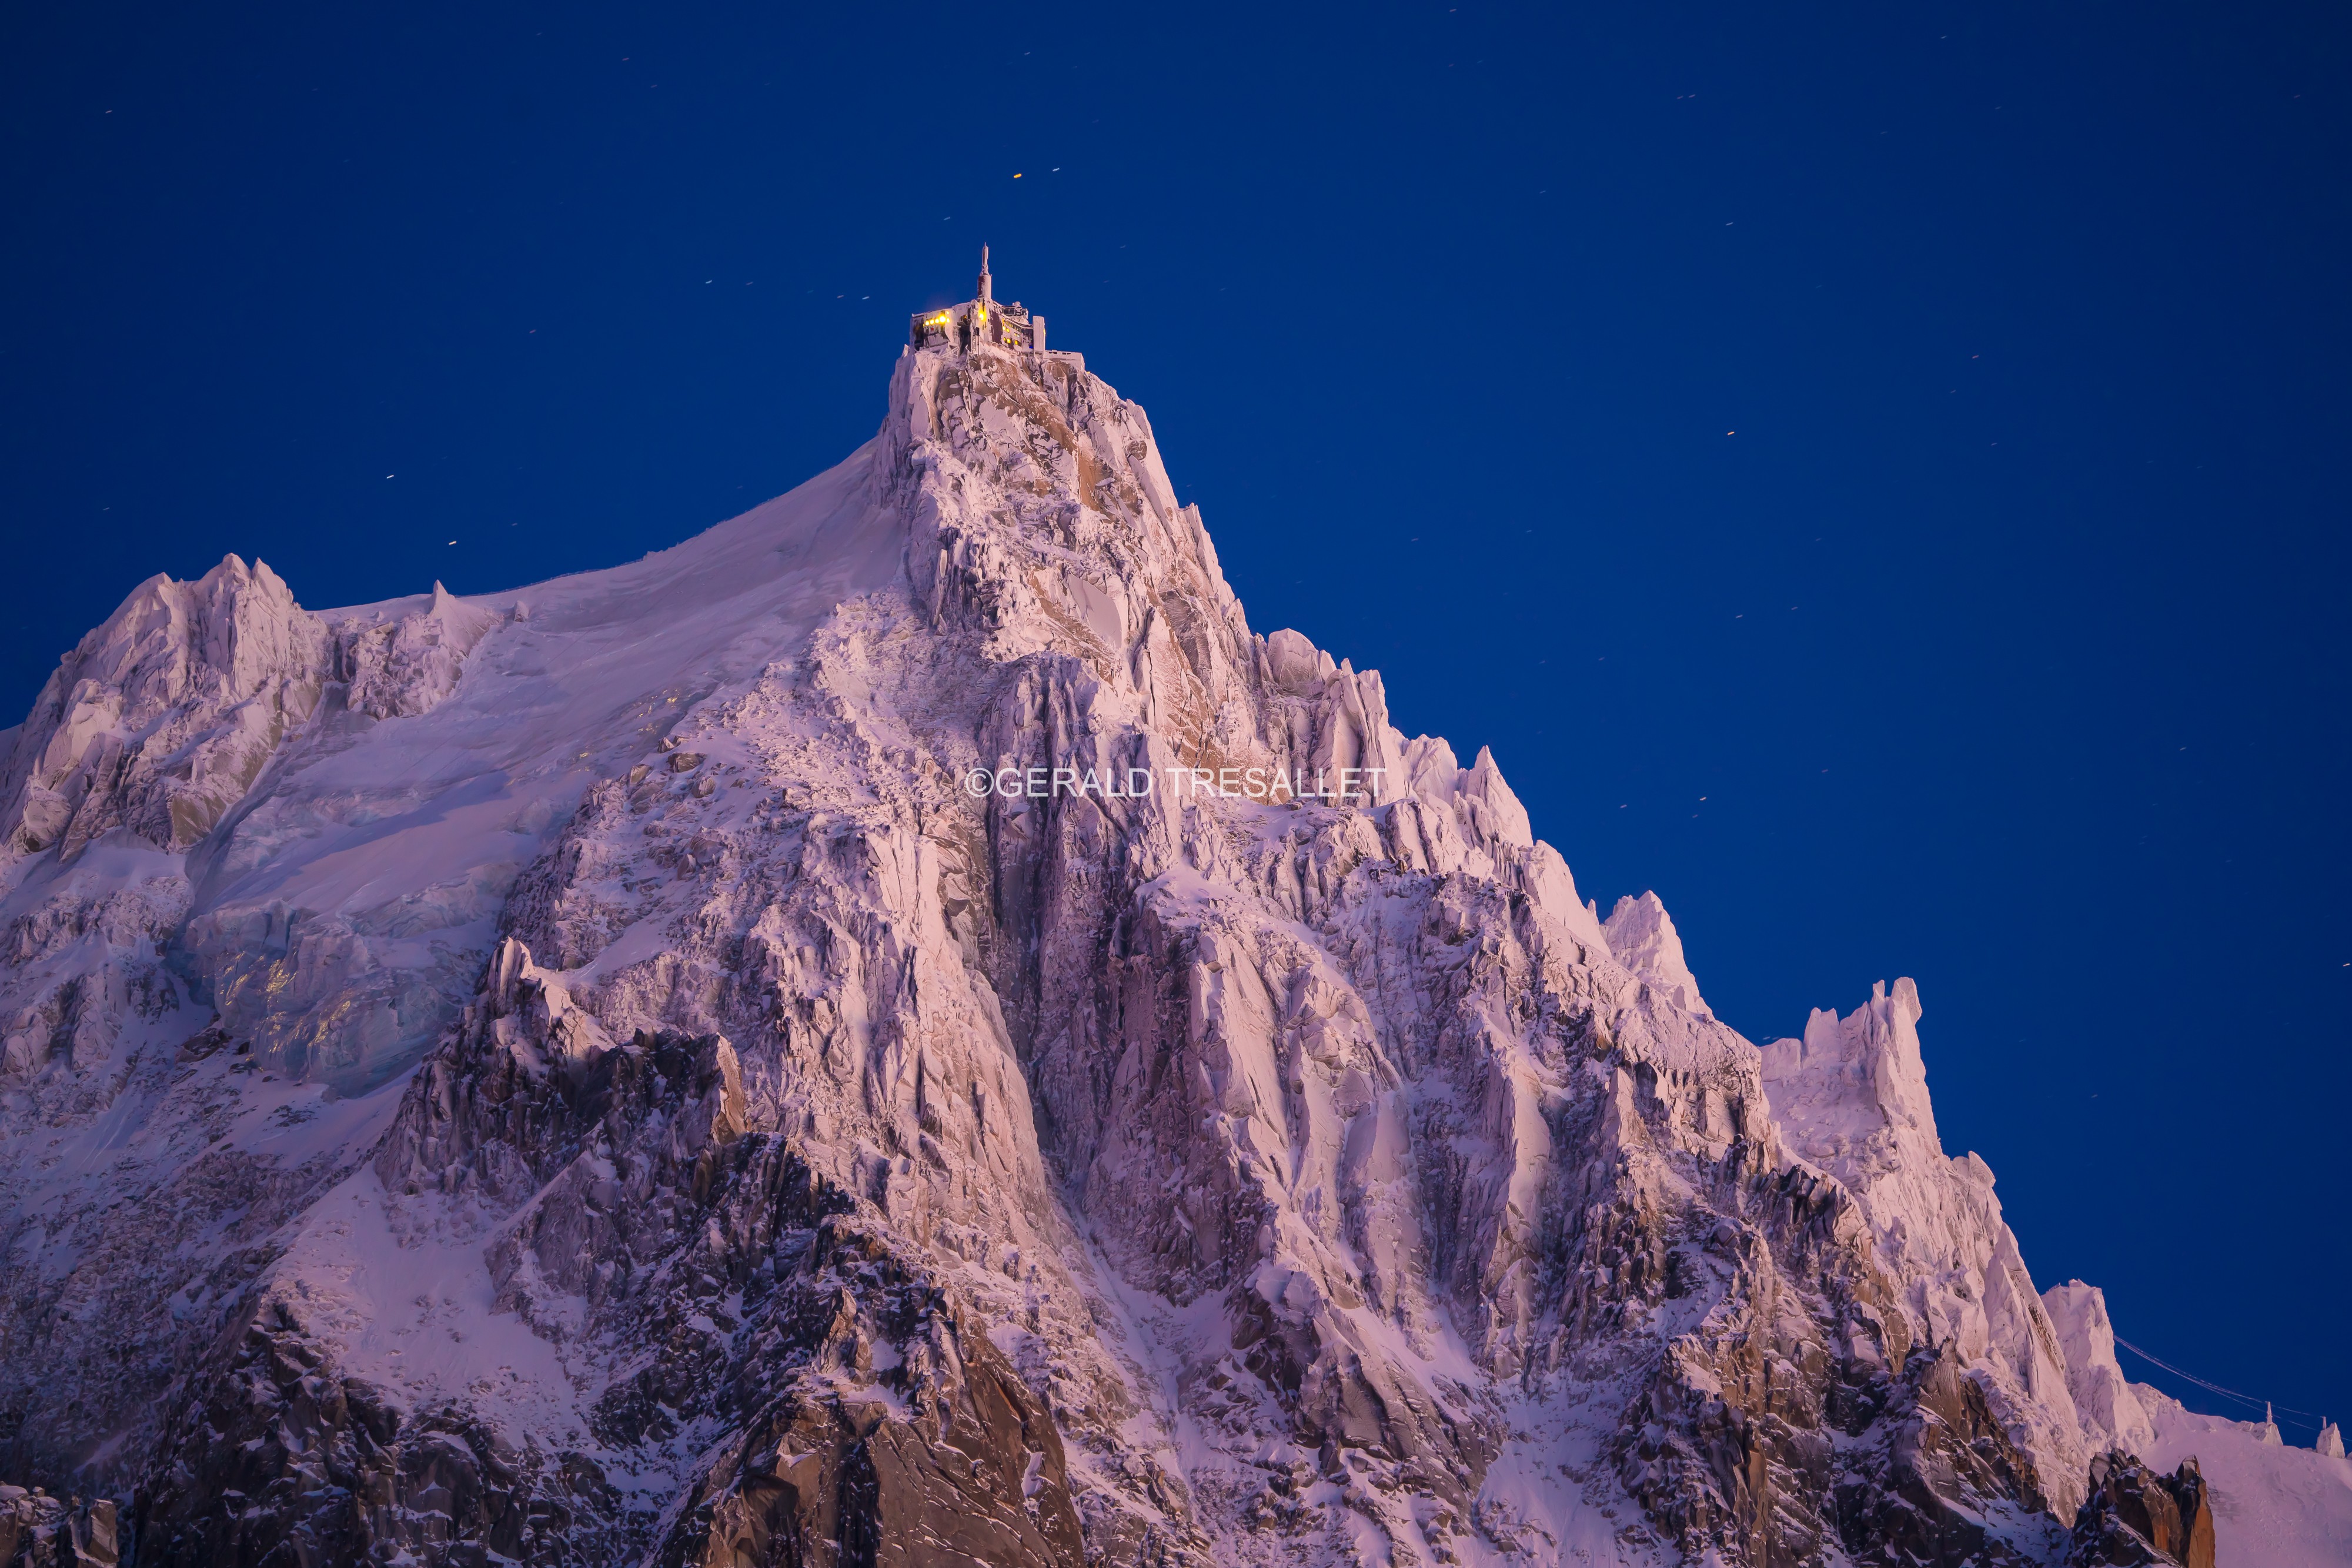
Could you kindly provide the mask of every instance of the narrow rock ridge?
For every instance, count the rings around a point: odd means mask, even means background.
[[[1254,633],[1195,508],[1178,505],[1144,414],[1066,353],[906,354],[877,439],[801,490],[647,560],[505,595],[308,614],[263,567],[145,586],[62,667],[11,750],[0,1149],[11,1180],[0,1344],[54,1343],[58,1360],[0,1357],[0,1474],[65,1479],[131,1500],[142,1563],[2063,1563],[2102,1454],[2154,1443],[2089,1286],[2036,1293],[1980,1160],[1942,1152],[1907,979],[1761,1051],[1711,1015],[1656,895],[1622,900],[1604,925],[1482,747],[1473,762],[1391,725],[1381,680],[1291,631]]]
[[[1980,1382],[1999,1420],[2033,1461],[2046,1494],[2062,1519],[2071,1516],[2081,1500],[2091,1448],[2070,1385],[2068,1353],[2001,1218],[1991,1169],[1974,1153],[1947,1159],[1937,1134],[1916,1027],[1923,1011],[1915,986],[1906,979],[1875,988],[1869,1004],[1847,1019],[1817,1009],[1801,1039],[1775,1041],[1762,1049],[1763,1078],[1791,1152],[1837,1180],[1856,1199],[1880,1265],[1901,1285],[1901,1301],[1916,1333],[1932,1343],[1949,1343]],[[2102,1341],[2095,1328],[2079,1337],[2084,1362],[2074,1381],[2121,1385],[2110,1330]]]

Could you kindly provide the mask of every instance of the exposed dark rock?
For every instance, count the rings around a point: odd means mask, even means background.
[[[1836,1496],[1839,1535],[1858,1563],[1975,1565],[2024,1564],[2042,1559],[2018,1545],[2019,1535],[2038,1535],[2051,1548],[2062,1538],[2030,1458],[2016,1447],[1995,1418],[1980,1384],[1963,1370],[1949,1344],[1914,1352],[1889,1393],[1886,1411],[1872,1427],[1875,1444],[1854,1458],[1841,1478]]]
[[[760,1347],[743,1371],[743,1390],[782,1388],[719,1450],[653,1561],[668,1568],[728,1568],[740,1563],[806,1564],[811,1568],[978,1562],[1010,1568],[1078,1568],[1086,1557],[1055,1423],[991,1343],[879,1238],[846,1217],[829,1217],[808,1239],[800,1273],[760,1329]]]
[[[930,1279],[920,1259],[857,1215],[861,1200],[817,1176],[782,1138],[743,1134],[734,1055],[723,1039],[646,1032],[616,1050],[588,1037],[578,1052],[545,1054],[568,1016],[511,943],[485,979],[485,1003],[414,1085],[378,1164],[388,1181],[458,1191],[532,1193],[488,1252],[503,1304],[530,1318],[547,1296],[588,1298],[590,1333],[619,1316],[649,1352],[596,1403],[595,1437],[623,1451],[719,1423],[690,1498],[667,1523],[620,1496],[587,1452],[513,1447],[477,1413],[456,1406],[404,1421],[384,1392],[331,1365],[292,1301],[267,1300],[169,1435],[173,1462],[144,1509],[150,1562],[183,1568],[415,1561],[436,1567],[507,1560],[544,1568],[631,1559],[652,1543],[665,1563],[867,1564],[960,1560],[1074,1568],[1085,1560],[1058,1433],[1046,1408]],[[536,1005],[535,1027],[500,1027]]]
[[[112,1568],[124,1559],[119,1533],[117,1504],[111,1499],[58,1499],[36,1489],[0,1484],[0,1568]]]
[[[361,1379],[339,1376],[290,1312],[274,1301],[258,1312],[238,1338],[226,1369],[207,1381],[207,1396],[181,1412],[166,1439],[172,1459],[141,1501],[141,1563],[169,1568],[248,1568],[260,1563],[352,1564],[388,1560],[404,1550],[433,1564],[487,1563],[486,1552],[537,1565],[593,1561],[593,1515],[575,1521],[565,1456],[516,1451],[464,1410],[448,1408],[404,1419],[379,1390]]]
[[[2090,1468],[2090,1494],[2074,1521],[2068,1568],[2140,1568],[2144,1565],[2164,1565],[2168,1568],[2215,1568],[2215,1531],[2208,1490],[2195,1458],[2187,1458],[2169,1477],[2155,1470],[2127,1452],[2117,1450],[2095,1458]]]

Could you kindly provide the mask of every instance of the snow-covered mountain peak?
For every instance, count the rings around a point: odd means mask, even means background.
[[[1495,762],[1391,724],[1381,680],[1291,630],[1254,633],[1196,508],[1178,505],[1145,415],[1070,355],[937,334],[919,318],[875,440],[790,494],[643,560],[490,596],[425,595],[311,614],[261,567],[145,589],[70,657],[10,747],[0,1122],[8,1256],[0,1343],[49,1335],[52,1362],[0,1358],[0,1406],[48,1412],[0,1444],[12,1473],[131,1490],[143,1563],[499,1559],[534,1563],[840,1562],[889,1541],[913,1563],[2054,1563],[2095,1450],[2147,1440],[2088,1287],[2036,1296],[1982,1162],[1941,1151],[1907,980],[1761,1051],[1710,1015],[1655,895],[1622,900],[1604,927]]]
[[[1879,981],[1866,1004],[1843,1019],[1829,1009],[1814,1009],[1801,1038],[1776,1040],[1764,1047],[1764,1072],[1779,1118],[1800,1153],[1830,1163],[1864,1144],[1890,1152],[1898,1147],[1941,1155],[1916,1025],[1923,1015],[1915,984],[1905,977],[1890,989]]]
[[[1701,1017],[1712,1017],[1687,967],[1679,933],[1655,892],[1622,896],[1601,929],[1611,956],[1679,1006]]]
[[[326,644],[322,630],[265,563],[251,568],[232,554],[198,580],[182,583],[160,573],[136,588],[112,615],[64,657],[19,729],[0,773],[0,827],[7,862],[55,846],[68,859],[92,840],[117,828],[160,848],[177,852],[200,840],[245,793],[286,733],[310,717],[319,700]]]

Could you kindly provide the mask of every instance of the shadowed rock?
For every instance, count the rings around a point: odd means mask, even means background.
[[[2215,1531],[2208,1490],[2195,1458],[2186,1459],[2169,1477],[2154,1470],[2128,1452],[2116,1450],[2094,1458],[2089,1469],[2090,1494],[2074,1521],[2068,1568],[2140,1568],[2144,1565],[2168,1565],[2171,1568],[2215,1568]]]

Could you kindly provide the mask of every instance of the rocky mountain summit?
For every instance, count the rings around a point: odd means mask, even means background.
[[[1147,419],[1071,355],[981,344],[907,352],[875,439],[796,491],[643,561],[506,593],[309,612],[268,569],[231,559],[193,584],[152,579],[67,657],[1,755],[0,1477],[121,1501],[136,1563],[218,1564],[2040,1563],[2098,1558],[2188,1484],[2142,1476],[2188,1428],[2126,1382],[2095,1289],[2035,1290],[1981,1159],[1947,1155],[1935,1126],[1910,981],[1760,1049],[1714,1018],[1655,896],[1588,904],[1496,768],[1391,725],[1381,680],[1288,631],[1253,632],[1195,508],[1177,505]],[[2352,1475],[2317,1470],[2305,1536],[2352,1526]],[[2233,1556],[2230,1500],[2197,1492],[2224,1561]]]

